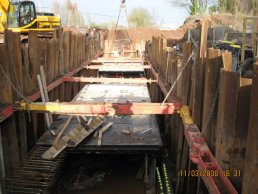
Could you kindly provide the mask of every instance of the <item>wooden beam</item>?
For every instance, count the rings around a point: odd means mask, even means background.
[[[243,28],[242,37],[242,41],[241,56],[241,63],[244,63],[245,59],[245,54],[246,40],[246,34],[247,24],[247,20],[245,17],[243,20]]]
[[[194,73],[193,88],[193,93],[192,110],[194,122],[196,123],[198,127],[201,127],[202,110],[203,96],[203,90],[205,62],[207,47],[208,28],[209,26],[208,20],[204,20],[202,23],[201,30],[200,44],[199,57],[197,57],[195,65],[193,75]]]
[[[207,61],[205,71],[204,93],[203,109],[202,124],[202,133],[206,139],[208,145],[211,149],[213,152],[215,148],[215,144],[213,136],[214,134],[216,137],[216,127],[215,129],[216,123],[216,118],[217,112],[216,107],[218,95],[218,86],[219,80],[220,70],[222,66],[222,60],[221,55],[219,50],[214,49],[210,48],[212,49],[208,49],[207,57]]]
[[[220,77],[219,94],[218,115],[217,124],[216,149],[215,154],[216,152],[216,158],[218,162],[222,167],[224,169],[229,169],[233,145],[234,141],[234,137],[236,126],[237,101],[240,82],[240,74],[237,72],[230,72],[221,70]]]
[[[164,81],[161,80],[159,75],[152,66],[150,69],[151,74],[153,75],[154,79],[158,80],[158,84],[161,90],[165,97],[167,95],[169,90],[168,86],[165,85]],[[177,96],[172,92],[171,92],[167,99],[167,102],[179,102],[177,103],[181,104],[181,102]]]
[[[251,106],[249,122],[249,128],[247,140],[246,154],[245,159],[245,166],[243,182],[243,186],[242,193],[257,193],[258,189],[257,181],[258,179],[258,165],[257,167],[258,161],[258,140],[257,142],[258,136],[258,84],[258,73],[256,73],[256,75],[253,80],[253,83],[251,97]]]
[[[222,52],[222,54],[223,66],[224,70],[228,71],[232,71],[232,53],[227,51],[226,51]]]
[[[183,60],[180,62],[182,63],[180,67],[178,64],[178,70],[176,71],[180,72],[183,66],[186,65],[187,65],[178,81],[177,86],[177,95],[181,100],[182,98],[182,103],[185,105],[189,104],[190,96],[189,97],[190,89],[190,77],[192,65],[191,60],[190,61],[188,60],[191,55],[192,51],[192,47],[190,42],[187,42],[183,44]],[[172,80],[172,84],[175,81],[176,77]],[[189,64],[186,64],[187,63]]]
[[[1,130],[2,147],[4,159],[5,169],[4,168],[6,175],[14,175],[15,171],[15,168],[20,165],[20,154],[18,144],[17,131],[15,123],[15,117],[12,117],[2,123],[0,128],[5,130]],[[1,44],[0,45],[0,82],[1,91],[0,94],[0,99],[1,103],[6,103],[10,104],[13,103],[13,99],[10,80],[10,71],[9,69],[11,65],[9,52],[8,51],[7,45]]]
[[[251,101],[252,79],[242,78],[240,78],[240,87],[238,93],[237,105],[236,120],[236,127],[235,131],[233,135],[234,140],[234,144],[232,146],[231,150],[235,150],[231,153],[230,167],[231,171],[235,173],[238,176],[231,176],[230,178],[232,182],[235,186],[238,191],[242,191],[243,177],[245,173],[244,168],[246,160],[245,158],[245,154],[244,154],[247,148],[248,139],[247,138],[249,129],[250,107]]]

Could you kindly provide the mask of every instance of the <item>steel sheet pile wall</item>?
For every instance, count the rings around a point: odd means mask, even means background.
[[[34,31],[30,31],[28,35],[28,43],[21,43],[21,34],[8,31],[5,33],[6,43],[0,45],[0,111],[4,110],[7,106],[14,103],[18,100],[25,100],[29,95],[32,99],[36,100],[39,93],[38,88],[37,75],[40,74],[40,66],[44,66],[47,82],[49,84],[69,72],[73,74],[74,70],[79,67],[88,60],[92,60],[97,53],[101,51],[101,45],[103,45],[101,35],[97,33],[95,38],[88,38],[83,34],[72,31],[65,31],[61,28],[54,32],[52,37],[41,36],[39,32]],[[12,116],[0,123],[2,143],[1,141],[2,148],[0,151],[3,156],[3,161],[5,168],[2,168],[4,174],[10,175],[14,174],[15,170],[24,160],[29,148],[31,148],[45,129],[44,118],[43,114],[33,113],[28,113],[17,112]],[[61,83],[60,85],[49,92],[50,101],[54,101],[58,99],[61,101],[70,101],[84,84],[78,83]],[[78,76],[89,74],[85,68],[78,72]],[[32,95],[36,93],[37,95]]]
[[[149,60],[156,70],[158,70],[160,79],[166,81],[168,88],[174,83],[178,76],[180,76],[173,91],[182,100],[183,104],[190,106],[194,121],[202,131],[208,145],[215,156],[218,162],[225,171],[236,188],[241,193],[243,187],[243,193],[257,193],[257,188],[249,185],[256,180],[253,174],[257,166],[258,157],[255,142],[252,141],[258,130],[255,126],[254,117],[257,117],[257,112],[254,107],[257,100],[255,93],[257,82],[252,83],[252,79],[241,78],[240,73],[231,71],[232,59],[231,53],[210,48],[207,49],[207,38],[208,24],[204,21],[201,27],[199,41],[194,43],[186,42],[179,44],[179,52],[175,48],[167,47],[167,40],[163,37],[153,37],[152,41],[146,45]],[[195,166],[188,162],[184,162],[189,157],[185,157],[183,130],[180,119],[176,116],[166,116],[164,120],[164,128],[168,149],[177,174],[183,169],[195,169]],[[193,193],[191,188],[195,188],[195,184],[191,184],[197,179],[193,177],[182,177],[178,176],[177,191],[181,191],[187,189]],[[155,101],[162,101],[164,97],[160,95],[158,89],[150,86],[152,96]],[[187,182],[189,187],[183,187]],[[253,86],[253,91],[251,97],[251,89]],[[193,50],[193,58],[190,57]],[[246,178],[243,183],[243,176]],[[252,188],[250,191],[246,188]],[[252,101],[252,106],[249,105]],[[251,165],[254,170],[251,170]],[[252,109],[250,113],[250,106]]]

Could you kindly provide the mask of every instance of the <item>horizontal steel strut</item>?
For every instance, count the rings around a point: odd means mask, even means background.
[[[88,69],[97,70],[101,68],[103,65],[94,65],[90,64],[86,66],[83,68]],[[152,67],[149,65],[139,65],[139,67],[142,67],[144,69],[149,69]],[[127,64],[128,66],[128,63]]]
[[[49,112],[54,114],[77,115],[98,115],[102,114],[107,115],[136,115],[159,114],[173,114],[182,107],[179,103],[166,103],[162,104],[158,103],[128,103],[130,102],[124,103],[93,103],[71,102],[67,103],[65,102],[61,103],[57,102],[50,102],[46,103],[40,102],[35,102],[27,104],[26,102],[21,102],[17,107],[22,110],[26,110],[42,112]]]
[[[155,83],[158,81],[156,80],[149,79],[143,78],[105,78],[87,77],[65,77],[64,76],[63,81],[68,82],[82,82],[95,83],[99,83],[103,82],[108,83],[133,83],[137,84],[146,83]]]

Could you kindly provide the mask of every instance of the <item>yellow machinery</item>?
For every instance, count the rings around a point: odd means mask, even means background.
[[[3,33],[6,28],[15,32],[28,33],[29,30],[34,30],[44,32],[50,32],[59,27],[60,25],[60,18],[56,16],[51,15],[37,15],[35,5],[33,1],[18,1],[12,2],[8,0],[0,0],[0,33]]]

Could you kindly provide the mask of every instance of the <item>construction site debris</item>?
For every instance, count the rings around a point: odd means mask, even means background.
[[[122,130],[121,132],[127,135],[130,135],[131,132],[127,130]]]
[[[144,130],[138,133],[142,134],[145,133],[151,130],[153,128],[149,128]]]
[[[72,115],[71,118],[70,116],[62,129],[62,131],[61,135],[59,134],[55,140],[52,147],[49,148],[42,156],[43,160],[44,159],[50,160],[53,159],[61,153],[68,145],[72,147],[76,147],[79,143],[91,134],[99,127],[101,126],[101,125],[104,121],[104,117],[98,117],[94,118],[90,124],[89,123],[88,130],[87,130],[79,124],[75,125],[72,129],[68,130],[70,131],[65,135],[59,140],[59,139],[68,125],[70,123],[71,119]]]
[[[74,116],[69,116],[67,120],[59,132],[57,137],[55,139],[53,143],[53,145],[56,144],[56,143],[60,138],[67,127],[71,121],[73,117]]]
[[[108,124],[103,127],[99,130],[98,145],[99,146],[101,146],[102,142],[102,137],[105,131],[106,132],[113,124],[113,122],[109,122]]]

